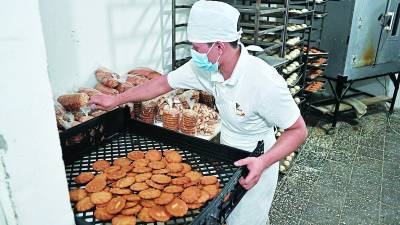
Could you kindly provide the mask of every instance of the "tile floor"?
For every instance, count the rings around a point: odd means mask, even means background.
[[[389,225],[400,224],[400,111],[396,111],[390,118],[390,123],[387,119],[387,115],[382,105],[369,108],[369,114],[359,119],[351,119],[347,117],[346,122],[339,122],[335,133],[327,136],[323,128],[328,126],[325,116],[316,116],[315,112],[304,116],[309,125],[309,136],[307,140],[301,147],[292,167],[280,180],[270,213],[270,220],[272,225],[318,224],[329,225],[359,225],[363,224],[370,225]]]

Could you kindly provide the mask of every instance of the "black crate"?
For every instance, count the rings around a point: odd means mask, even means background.
[[[246,192],[238,182],[239,178],[248,174],[247,167],[238,168],[233,165],[234,161],[250,156],[257,156],[263,153],[264,144],[260,141],[253,153],[230,147],[172,131],[161,127],[150,125],[130,118],[129,110],[120,108],[60,133],[63,156],[69,188],[78,187],[73,178],[83,171],[92,171],[91,164],[100,159],[112,160],[119,157],[126,156],[128,152],[135,150],[146,151],[150,149],[157,149],[161,151],[175,149],[182,155],[183,161],[191,165],[193,169],[201,172],[205,175],[213,175],[217,176],[221,185],[221,191],[219,195],[200,209],[190,210],[186,216],[181,218],[172,217],[168,222],[145,223],[138,221],[137,224],[184,224],[201,225],[222,224]],[[95,219],[92,211],[81,213],[74,211],[77,225],[100,224],[108,224]]]

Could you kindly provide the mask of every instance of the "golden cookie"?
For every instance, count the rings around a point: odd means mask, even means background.
[[[75,202],[77,202],[81,200],[86,197],[87,197],[87,191],[85,189],[79,188],[74,188],[76,189],[72,189],[69,191],[70,201]]]
[[[148,186],[145,182],[138,182],[140,183],[135,183],[130,186],[130,189],[134,191],[138,191],[137,192],[145,190],[149,188],[149,184]]]
[[[121,170],[117,170],[119,171],[115,171],[110,173],[106,173],[108,179],[113,180],[118,180],[126,176],[126,172]]]
[[[166,163],[162,161],[153,161],[151,162],[150,162],[148,166],[151,168],[156,170],[165,168],[166,167]]]
[[[162,184],[167,184],[171,182],[171,177],[165,175],[159,174],[155,174],[157,175],[152,175],[151,180],[157,183]]]
[[[183,168],[182,164],[180,163],[168,163],[167,165],[167,169],[171,172],[169,173],[176,173],[180,172]]]
[[[106,207],[107,212],[109,212],[111,214],[116,214],[120,212],[120,211],[124,209],[126,202],[127,201],[123,198],[119,196],[114,198],[109,201]]]
[[[178,152],[174,151],[168,151],[168,153],[163,155],[165,156],[167,162],[172,163],[180,163],[182,161],[182,157]]]
[[[187,203],[188,208],[191,209],[197,209],[202,207],[204,205],[200,203]]]
[[[179,173],[168,173],[167,175],[171,176],[172,177],[184,177],[185,174],[181,172],[177,172]]]
[[[199,180],[197,181],[190,181],[189,183],[183,184],[183,187],[186,188],[192,186],[197,186],[199,182]]]
[[[215,198],[213,197],[217,196],[220,191],[218,182],[217,184],[209,185],[204,186],[202,189],[203,190],[207,192],[210,196],[210,199]]]
[[[189,164],[185,163],[181,163],[181,164],[183,167],[182,171],[180,172],[185,173],[186,173],[192,170],[191,166]]]
[[[131,194],[131,190],[126,188],[111,188],[110,191],[111,193],[121,195],[127,195]]]
[[[155,200],[149,199],[150,200],[143,199],[140,201],[140,205],[142,205],[144,207],[150,208],[156,205],[157,204],[153,201]]]
[[[103,171],[111,166],[109,162],[106,160],[99,160],[97,161],[92,164],[92,168],[96,171]]]
[[[126,172],[126,173],[131,172],[134,167],[133,165],[125,165],[127,166],[122,166],[120,170]]]
[[[200,183],[204,185],[209,185],[217,183],[218,180],[217,177],[213,176],[204,176],[200,178]]]
[[[155,221],[149,214],[149,208],[144,207],[139,213],[138,216],[139,219],[144,222],[155,222]]]
[[[137,160],[136,160],[131,164],[135,167],[145,167],[149,164],[150,160],[146,159],[139,159]]]
[[[113,165],[122,166],[120,167],[128,166],[132,163],[131,162],[128,158],[122,157],[120,158],[118,158],[113,161]]]
[[[187,188],[181,193],[180,198],[187,203],[195,203],[199,198],[201,194],[201,190],[197,187],[193,186]]]
[[[84,184],[90,182],[94,177],[93,173],[89,172],[84,172],[80,173],[78,176],[74,177],[76,178],[74,179],[77,184]]]
[[[136,167],[132,169],[132,172],[139,173],[144,173],[151,172],[152,170],[152,168],[148,167]]]
[[[105,169],[104,172],[105,173],[112,173],[120,170],[121,168],[121,166],[115,165],[113,166],[111,166]]]
[[[104,189],[105,188],[107,183],[105,178],[99,176],[99,177],[96,176],[93,180],[88,183],[85,188],[87,192],[98,192]]]
[[[144,190],[139,192],[139,196],[143,199],[153,199],[159,197],[161,195],[161,191],[157,189],[151,188]]]
[[[199,181],[202,176],[203,176],[200,172],[194,171],[189,171],[191,172],[187,172],[185,175],[185,177],[189,177],[191,180],[191,181],[195,182]]]
[[[96,192],[91,194],[90,199],[92,203],[97,205],[99,204],[103,204],[109,202],[112,198],[112,194],[110,192],[102,191],[100,192]]]
[[[160,184],[153,182],[155,181],[149,180],[144,181],[151,187],[161,190],[163,190],[165,186],[165,185]]]
[[[191,182],[191,179],[188,177],[177,177],[179,178],[175,178],[171,180],[171,183],[175,185],[183,185]]]
[[[132,151],[128,153],[127,156],[130,159],[134,161],[140,159],[144,159],[145,154],[143,153],[145,152],[139,151]]]
[[[140,201],[141,198],[137,195],[135,194],[128,194],[126,195],[122,195],[122,197],[126,199],[128,201]]]
[[[186,203],[180,199],[179,198],[175,198],[174,200],[165,206],[166,209],[169,214],[176,217],[181,217],[185,215],[186,215],[187,211],[188,211],[188,207]]]
[[[167,193],[179,193],[183,191],[185,189],[181,186],[175,185],[171,185],[166,187],[165,187],[163,191]]]
[[[128,177],[134,177],[138,174],[137,173],[129,172],[125,175]]]
[[[162,156],[161,152],[155,149],[151,150],[149,150],[149,151],[145,153],[145,159],[147,159],[151,161],[160,161],[162,157]]]
[[[154,199],[154,202],[159,205],[165,205],[171,202],[175,197],[175,195],[171,193],[167,193],[163,192],[158,198]]]
[[[164,222],[169,220],[171,216],[166,210],[164,207],[160,206],[154,206],[149,209],[149,215],[155,220],[160,222]]]
[[[136,205],[136,206],[124,209],[120,212],[123,215],[135,215],[140,212],[140,211],[143,207],[140,205]]]
[[[129,187],[130,186],[134,183],[135,183],[135,177],[125,177],[121,179],[116,182],[116,187],[121,188]]]
[[[86,197],[82,199],[76,203],[75,207],[78,212],[84,212],[89,210],[93,208],[95,205],[91,202],[90,197]]]
[[[106,221],[110,220],[115,216],[112,214],[108,213],[105,207],[96,207],[96,209],[94,213],[94,217],[98,220],[102,221]]]
[[[136,217],[132,216],[119,215],[115,217],[112,220],[112,225],[135,225],[136,223]]]
[[[127,201],[125,205],[124,209],[126,209],[134,207],[139,204],[139,201]]]
[[[210,195],[205,190],[201,190],[201,194],[199,198],[197,199],[195,203],[200,203],[198,204],[204,203],[210,199]]]
[[[150,179],[152,175],[152,173],[142,173],[140,174],[139,174],[135,176],[136,182],[144,182],[146,180]]]
[[[165,174],[169,173],[169,170],[167,169],[161,169],[157,170],[153,170],[152,173],[155,174]]]

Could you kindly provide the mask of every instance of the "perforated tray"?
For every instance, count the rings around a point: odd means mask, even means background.
[[[146,151],[152,149],[164,150],[175,149],[182,155],[183,161],[191,165],[193,169],[201,172],[205,175],[214,175],[218,177],[222,190],[218,196],[200,209],[190,210],[185,217],[174,218],[164,223],[144,223],[140,221],[136,224],[220,224],[224,222],[229,214],[245,193],[244,189],[238,183],[238,179],[247,174],[247,169],[234,167],[233,162],[239,159],[249,156],[248,152],[196,138],[130,119],[128,110],[118,109],[103,115],[87,124],[82,124],[64,132],[60,136],[62,146],[66,172],[69,188],[81,186],[74,182],[74,177],[85,171],[92,171],[91,164],[100,159],[105,159],[111,162],[116,158],[126,156],[128,152],[135,150]],[[92,211],[81,213],[74,211],[77,224],[109,224],[95,219]],[[261,141],[252,155],[262,154],[263,144]],[[71,138],[81,134],[80,142],[71,142]]]

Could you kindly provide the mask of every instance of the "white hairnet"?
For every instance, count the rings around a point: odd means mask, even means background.
[[[238,10],[226,3],[215,1],[209,1],[201,0],[195,3],[194,3],[191,9],[188,21],[187,34],[189,42],[202,43],[210,43],[218,41],[225,42],[231,42],[240,39],[240,34],[237,30],[237,24],[240,14]]]

